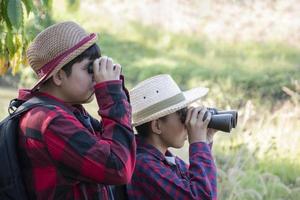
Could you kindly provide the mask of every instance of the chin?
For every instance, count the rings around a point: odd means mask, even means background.
[[[87,104],[92,102],[93,100],[93,98],[86,100],[83,102],[81,103],[83,104]]]
[[[174,148],[177,148],[178,149],[183,147],[184,146],[184,142],[179,144],[174,145],[173,149]]]
[[[94,93],[91,94],[91,95],[86,98],[83,102],[84,104],[92,102],[94,99]]]

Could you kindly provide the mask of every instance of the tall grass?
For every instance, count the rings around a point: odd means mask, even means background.
[[[300,86],[299,82],[295,81],[294,86],[298,90],[293,90],[286,88],[282,88],[290,94],[289,98],[269,108],[264,105],[257,104],[256,101],[248,100],[244,106],[240,107],[239,112],[238,126],[230,134],[218,132],[214,142],[213,152],[218,169],[218,194],[220,199],[233,200],[271,200],[288,199],[295,200],[300,198],[300,151],[299,147],[300,143]],[[188,145],[186,144],[183,150],[172,150],[178,155],[188,161]],[[216,105],[216,103],[212,98],[208,98],[202,103],[205,105]],[[226,108],[231,108],[229,103]]]
[[[215,144],[215,153],[219,171],[219,196],[223,199],[262,199],[266,200],[283,199],[300,199],[300,187],[299,183],[300,177],[300,151],[299,147],[300,143],[300,107],[298,103],[287,100],[279,107],[269,111],[256,107],[249,102],[245,108],[240,110],[239,127],[231,136],[219,134]]]

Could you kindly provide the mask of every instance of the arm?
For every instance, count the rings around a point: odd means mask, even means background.
[[[209,147],[206,143],[198,142],[200,143],[195,143],[190,146],[190,165],[188,171],[188,178],[186,179],[177,176],[171,168],[167,167],[164,163],[150,157],[145,156],[138,159],[132,182],[132,187],[129,193],[131,192],[142,199],[146,194],[151,199],[202,199],[200,200],[216,199],[216,170]],[[142,191],[142,195],[138,193]],[[182,161],[182,167],[184,164]],[[134,191],[136,187],[137,191]]]
[[[45,140],[50,153],[64,174],[78,180],[108,184],[126,184],[130,179],[134,168],[135,160],[135,152],[136,146],[133,131],[130,123],[131,117],[131,108],[122,88],[120,79],[97,84],[95,87],[95,93],[100,107],[99,112],[103,121],[104,129],[101,140],[90,133],[74,116],[67,113],[61,109],[59,115],[51,122],[45,133]]]

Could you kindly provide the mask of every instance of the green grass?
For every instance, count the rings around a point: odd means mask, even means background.
[[[283,99],[288,96],[280,89],[284,86],[292,87],[291,81],[300,79],[300,50],[296,48],[291,47],[278,43],[260,44],[262,43],[240,43],[236,44],[221,42],[215,42],[209,41],[204,38],[187,36],[157,31],[150,27],[145,27],[133,24],[131,30],[125,30],[121,33],[110,33],[103,30],[101,36],[99,43],[105,55],[109,55],[122,64],[127,83],[130,88],[138,82],[156,74],[163,73],[170,73],[184,90],[197,85],[205,85],[211,88],[217,88],[224,93],[230,93],[236,91],[244,95],[245,98],[261,98],[259,97]],[[213,97],[218,94],[212,93]]]

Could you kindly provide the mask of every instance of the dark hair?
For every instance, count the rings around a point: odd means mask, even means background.
[[[72,71],[72,67],[75,63],[80,62],[85,59],[87,58],[91,60],[95,60],[97,58],[101,57],[101,53],[100,49],[97,44],[93,44],[92,46],[87,49],[82,53],[65,65],[62,69],[63,70],[64,70],[67,76],[71,76],[70,75]]]
[[[147,138],[149,135],[151,131],[151,121],[150,121],[135,127],[136,131],[137,131],[138,135],[144,138]],[[181,109],[177,111],[176,110],[176,114],[178,114],[180,118],[180,120],[183,124],[184,123],[186,115],[187,109],[186,107]],[[159,120],[166,121],[166,120],[168,116],[167,114],[166,116],[164,116],[160,118],[159,119]],[[183,119],[184,117],[184,121]]]
[[[147,138],[149,136],[151,128],[151,121],[150,121],[135,127],[136,131],[137,131],[138,135],[144,138]]]

